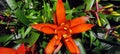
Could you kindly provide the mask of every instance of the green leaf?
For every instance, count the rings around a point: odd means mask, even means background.
[[[76,39],[74,40],[77,46],[79,47],[81,54],[86,54],[85,50],[80,39]]]
[[[17,31],[19,32],[22,36],[23,36],[25,32],[25,27],[23,27]]]
[[[27,16],[25,16],[23,11],[19,9],[16,9],[15,12],[16,17],[17,17],[20,22],[27,26],[31,23],[30,22],[26,17]]]
[[[47,22],[51,20],[52,16],[52,10],[49,3],[46,3],[44,0],[43,4],[44,3],[43,7],[44,6],[43,12],[45,12],[43,14],[44,18],[48,19],[46,20]],[[43,21],[45,21],[44,19]]]
[[[115,29],[118,33],[120,36],[120,25],[116,26],[116,29]]]
[[[45,41],[42,42],[42,47],[45,48],[47,44],[47,42]]]
[[[11,9],[14,10],[17,8],[17,2],[16,4],[15,0],[6,0],[6,1]]]
[[[86,7],[86,11],[92,10],[91,9],[92,7],[95,1],[96,0],[85,0]]]
[[[100,20],[103,26],[105,26],[105,24],[107,29],[110,29],[111,27],[110,24],[107,18],[107,16],[101,13],[99,13]],[[106,24],[107,24],[107,25]]]
[[[23,35],[22,38],[25,38],[27,34],[29,34],[32,29],[32,28],[33,27],[29,26]]]
[[[32,31],[31,36],[25,41],[27,42],[31,45],[28,46],[32,46],[38,39],[40,35],[39,33],[33,32]]]
[[[116,22],[120,22],[120,17],[115,17],[112,19]]]
[[[98,40],[96,40],[95,43],[92,43],[96,46],[99,46],[100,45],[100,41]]]
[[[26,4],[28,4],[29,9],[32,9],[33,7],[33,1],[31,0],[26,0]]]
[[[91,47],[93,42],[96,38],[93,32],[91,30],[90,33],[90,45]]]
[[[66,16],[67,20],[71,20],[73,16],[72,13],[73,15],[73,8],[72,10],[68,10],[66,11],[67,15]]]
[[[57,0],[55,0],[52,8],[54,12],[56,9]]]
[[[0,36],[0,42],[3,42],[4,43],[11,39],[13,36],[11,35],[2,35],[4,36]]]
[[[66,0],[65,7],[66,10],[70,10],[70,6],[68,0]]]
[[[10,41],[13,37],[13,35],[4,35],[0,36],[0,44],[2,41],[3,45],[4,46],[8,45],[11,41]]]
[[[97,47],[92,50],[93,54],[101,54],[101,49],[98,47]]]
[[[21,21],[23,24],[28,25],[29,25],[30,22],[28,20],[24,14],[24,12],[18,8],[16,7],[18,7],[16,2],[14,1],[16,0],[6,0],[6,1],[11,9],[15,11],[12,11],[16,13],[15,14],[19,21]]]

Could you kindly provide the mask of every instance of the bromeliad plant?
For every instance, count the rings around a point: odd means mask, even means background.
[[[61,54],[66,54],[70,53],[67,51],[69,50],[72,54],[85,54],[83,47],[85,48],[86,54],[111,54],[120,53],[119,47],[120,45],[120,9],[119,11],[120,6],[118,6],[119,4],[116,5],[117,2],[113,3],[113,5],[110,4],[112,4],[111,1],[103,2],[105,1],[93,0],[81,0],[75,1],[71,0],[67,0],[65,1],[63,6],[62,0],[58,0],[58,2],[57,3],[56,2],[57,0],[13,0],[0,0],[0,44],[0,54],[4,54],[7,52],[9,52],[9,54],[18,54],[18,52],[19,49],[14,50],[13,48],[16,48],[16,45],[23,43],[29,48],[27,48],[27,52],[23,50],[24,52],[22,53],[31,54],[42,54],[43,52],[43,48],[45,48],[44,53],[49,54],[51,53],[56,54],[56,53]],[[90,31],[86,32],[85,31],[89,30],[89,29],[94,26],[91,24],[87,24],[86,21],[90,18],[88,16],[92,19],[89,20],[89,22],[95,24],[94,28]],[[54,35],[51,40],[47,38],[49,34],[51,34]],[[56,9],[56,11],[53,15],[54,20],[52,18],[52,12],[51,8],[53,8],[54,12]],[[76,36],[81,35],[81,36],[76,38],[76,39],[73,39],[71,38],[74,37],[73,33]],[[35,29],[40,31],[43,32],[43,33],[39,33],[34,30]],[[34,24],[32,23],[37,23],[35,22],[41,22],[41,24]],[[79,18],[75,18],[72,20],[70,19],[74,17],[77,17]],[[44,33],[47,34],[48,34],[47,36],[42,34]],[[46,47],[46,45],[47,41],[51,41],[49,42],[48,43]],[[52,19],[54,22],[54,24],[52,24],[52,23]],[[64,5],[66,9],[66,11],[65,12]],[[13,47],[11,48],[5,48],[7,47]],[[55,9],[56,3],[57,7]],[[46,22],[50,22],[51,24],[50,24]],[[80,46],[83,44],[85,46]],[[77,34],[76,33],[80,33],[82,34]],[[82,17],[78,17],[79,16],[83,16]],[[31,24],[33,24],[32,27],[31,26]],[[68,49],[68,50],[65,50],[63,49]],[[22,50],[19,51],[20,53]],[[34,29],[32,29],[33,26]],[[66,48],[63,47],[67,46],[66,47]],[[84,15],[89,15],[86,16]],[[71,20],[66,20],[69,19]]]
[[[47,24],[49,23],[43,24],[44,23],[38,24],[33,24],[32,26],[33,28],[42,32],[46,34],[54,34],[54,36],[47,45],[44,51],[45,54],[51,54],[56,52],[54,51],[58,51],[61,47],[63,43],[64,43],[67,48],[70,52],[71,53],[80,54],[80,50],[79,49],[75,43],[71,36],[73,34],[84,32],[88,30],[92,27],[94,26],[91,24],[87,24],[86,22],[89,18],[88,16],[84,16],[76,18],[72,20],[66,20],[65,11],[64,4],[63,6],[62,0],[58,0],[57,3],[56,10],[56,14],[55,12],[53,19],[54,17],[54,24]]]

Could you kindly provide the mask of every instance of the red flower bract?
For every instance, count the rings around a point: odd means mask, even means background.
[[[80,54],[80,50],[79,50],[71,36],[73,34],[84,32],[88,30],[92,27],[94,26],[91,24],[87,24],[86,21],[90,18],[88,16],[84,16],[76,18],[72,20],[66,20],[65,13],[64,4],[63,6],[62,0],[58,0],[56,8],[56,14],[54,14],[54,24],[36,24],[32,25],[33,28],[47,34],[56,34],[54,36],[47,45],[44,51],[45,54],[52,54],[54,51],[54,53],[57,52],[61,47],[63,42],[67,48],[70,52],[71,53]]]
[[[23,43],[17,50],[10,48],[0,47],[0,54],[25,54],[25,50],[26,52],[25,47]]]

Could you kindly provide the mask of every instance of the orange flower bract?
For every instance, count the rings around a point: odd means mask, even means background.
[[[51,53],[55,52],[56,48],[58,51],[62,45],[63,42],[67,48],[70,52],[71,53],[80,54],[80,50],[79,50],[71,36],[73,34],[84,32],[88,30],[92,27],[94,26],[91,24],[87,24],[86,21],[90,18],[88,16],[84,16],[76,18],[72,20],[66,20],[65,11],[64,4],[63,6],[62,0],[58,0],[56,8],[56,14],[54,14],[54,24],[36,24],[32,25],[33,28],[47,34],[56,34],[54,36],[47,45],[44,51],[45,54],[53,54]]]

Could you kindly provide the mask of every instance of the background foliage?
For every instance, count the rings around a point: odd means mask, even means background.
[[[100,1],[96,0],[63,0],[66,11],[66,18],[70,20],[71,19],[75,17],[83,16],[87,15],[91,17],[90,18],[88,22],[89,23],[96,25],[89,31],[78,34],[75,34],[73,38],[78,45],[82,52],[82,54],[119,54],[120,52],[120,48],[119,50],[120,44],[120,9],[119,0],[105,0],[107,1],[98,0]],[[31,28],[31,24],[42,23],[53,23],[53,19],[52,14],[56,9],[56,4],[57,0],[0,0],[0,38],[0,46],[11,47],[15,47],[19,44],[24,43],[30,47],[35,44],[37,45],[37,48],[36,48],[39,54],[42,54],[44,49],[46,45],[52,37],[54,35],[49,35],[43,34],[43,33]],[[58,53],[58,54],[69,53],[65,47],[64,45],[59,52]],[[99,4],[96,4],[97,3]],[[64,49],[66,50],[63,50]]]

